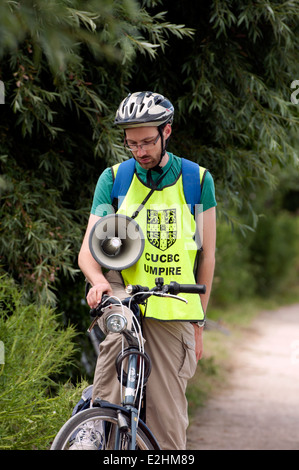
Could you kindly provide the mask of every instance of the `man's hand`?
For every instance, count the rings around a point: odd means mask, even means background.
[[[197,324],[196,323],[192,323],[194,328],[195,336],[195,347],[196,357],[197,361],[201,359],[202,358],[203,350],[203,326],[201,327]]]
[[[86,298],[87,302],[90,307],[91,308],[95,308],[100,302],[103,294],[112,295],[113,295],[112,289],[108,281],[104,278],[102,279],[104,280],[94,285],[89,291]]]

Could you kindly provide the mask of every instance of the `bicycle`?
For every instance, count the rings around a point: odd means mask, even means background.
[[[205,293],[205,286],[197,284],[179,284],[173,281],[166,285],[163,278],[156,278],[155,285],[152,289],[138,285],[128,285],[125,292],[131,296],[122,301],[112,296],[103,296],[101,303],[94,309],[90,311],[93,320],[89,328],[89,332],[97,322],[101,320],[101,328],[105,328],[105,333],[112,332],[121,334],[127,343],[127,347],[123,347],[116,359],[115,363],[122,399],[122,405],[115,405],[109,402],[98,399],[94,401],[92,407],[79,412],[70,418],[62,427],[52,443],[51,450],[72,450],[77,434],[83,430],[96,445],[96,450],[160,450],[160,447],[154,435],[143,420],[145,388],[151,371],[151,361],[144,349],[144,342],[142,334],[140,305],[145,303],[151,295],[162,297],[170,297],[187,303],[186,299],[178,296],[179,293],[200,294]],[[131,325],[130,326],[124,312],[124,306],[133,312]]]

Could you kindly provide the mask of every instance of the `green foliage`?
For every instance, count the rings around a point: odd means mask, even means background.
[[[99,175],[106,166],[124,160],[122,134],[113,125],[114,114],[120,102],[129,91],[149,89],[163,93],[174,103],[176,109],[170,148],[174,153],[197,161],[211,171],[215,181],[219,215],[243,229],[255,227],[256,233],[247,233],[246,240],[238,230],[232,235],[229,226],[219,225],[215,285],[212,297],[223,305],[257,291],[257,286],[263,286],[263,293],[292,276],[292,252],[297,234],[289,215],[279,213],[283,209],[296,211],[298,160],[298,107],[291,102],[291,83],[299,77],[299,2],[259,0],[246,2],[217,0],[209,2],[158,0],[21,0],[3,0],[0,5],[0,78],[5,84],[5,106],[1,107],[0,130],[0,209],[1,225],[0,266],[25,287],[21,294],[28,304],[17,307],[24,324],[16,336],[30,359],[29,340],[21,341],[18,336],[25,331],[31,341],[29,324],[35,333],[41,318],[52,317],[46,305],[57,303],[64,316],[54,322],[67,323],[71,317],[84,332],[86,306],[81,303],[84,292],[84,278],[77,275],[77,257],[89,213],[93,191]],[[36,399],[22,404],[27,413],[25,423],[20,426],[21,412],[8,411],[2,429],[30,433],[30,416],[37,416],[36,426],[44,431],[28,436],[29,445],[45,432],[48,424],[40,419],[39,408],[44,403],[48,421],[52,423],[55,401],[44,395],[54,385],[46,379],[36,391]],[[293,186],[275,199],[275,211],[270,210],[268,223],[259,214],[268,215],[269,194],[278,182],[283,186],[281,176],[289,180],[293,172]],[[45,321],[44,337],[49,351],[62,332],[52,333],[53,323]],[[17,316],[11,314],[1,325],[5,328],[17,321]],[[48,365],[49,371],[63,371],[54,361],[54,355]],[[58,396],[72,396],[73,391],[63,387]],[[7,380],[3,394],[12,390],[12,379]],[[29,372],[19,383],[32,385]],[[16,386],[16,398],[12,406],[17,407],[20,394]],[[10,436],[5,442],[9,448],[14,443]],[[9,339],[14,346],[13,334],[10,330]],[[1,376],[9,370],[6,363]],[[281,170],[289,168],[284,177]],[[22,363],[24,354],[18,350]],[[47,342],[46,328],[50,331]]]
[[[175,103],[176,111],[171,148],[176,153],[193,159],[210,169],[215,179],[219,211],[228,217],[241,210],[251,213],[251,226],[256,223],[256,212],[247,193],[258,190],[260,186],[274,187],[276,180],[273,175],[273,168],[277,165],[283,166],[298,162],[298,144],[292,140],[292,132],[298,125],[298,108],[291,103],[291,83],[299,74],[298,64],[299,60],[299,7],[297,2],[245,2],[233,1],[191,2],[173,2],[166,0],[162,4],[168,11],[168,18],[173,22],[179,20],[195,30],[194,38],[181,41],[172,40],[172,47],[166,50],[155,68],[150,68],[148,59],[141,59],[133,84],[133,88],[141,88],[145,83],[150,88],[162,90]]]
[[[176,109],[171,148],[176,154],[188,157],[209,168],[215,179],[219,213],[230,219],[243,211],[251,214],[246,224],[255,226],[258,220],[256,209],[249,194],[256,192],[262,184],[272,188],[276,181],[273,169],[277,164],[283,166],[298,161],[297,142],[293,130],[298,123],[298,110],[290,101],[290,84],[298,73],[299,53],[298,25],[299,7],[295,2],[259,2],[243,4],[236,1],[191,2],[149,1],[110,1],[52,0],[45,5],[41,0],[27,2],[3,1],[0,7],[1,28],[0,55],[2,59],[0,79],[5,82],[6,102],[0,124],[1,171],[0,192],[2,204],[1,215],[3,222],[1,264],[43,300],[55,301],[53,290],[61,276],[73,276],[76,271],[76,259],[90,207],[93,190],[99,175],[105,166],[123,160],[122,134],[113,127],[113,117],[118,104],[129,90],[152,89],[162,92],[174,102]]]
[[[224,221],[217,223],[217,238],[216,263],[212,294],[212,299],[214,304],[225,305],[236,302],[242,298],[249,297],[255,293],[256,282],[254,277],[253,268],[250,262],[250,256],[248,244],[248,240],[239,232],[234,232],[231,227]]]
[[[254,232],[249,234],[245,237],[241,232],[233,232],[230,226],[225,222],[218,222],[217,237],[216,268],[212,294],[212,305],[228,306],[241,300],[255,296],[266,297],[284,295],[298,284],[299,274],[299,253],[298,244],[299,230],[298,219],[285,211],[279,211],[278,213],[260,217]]]
[[[76,387],[69,384],[59,385],[54,381],[58,374],[64,370],[67,364],[71,363],[74,352],[74,345],[73,341],[76,333],[72,327],[60,329],[57,313],[49,308],[25,303],[23,299],[23,294],[9,277],[3,275],[0,279],[0,338],[4,345],[4,364],[0,364],[0,449],[14,449],[18,450],[33,449],[47,449],[51,440],[62,425],[70,416],[72,408],[80,396],[80,390],[87,384],[81,384]]]
[[[134,0],[112,1],[51,0],[46,4],[41,0],[28,2],[3,1],[0,7],[0,53],[1,61],[0,78],[5,84],[6,105],[2,109],[0,124],[0,165],[1,229],[2,243],[0,255],[0,264],[24,284],[28,293],[38,296],[41,301],[55,302],[58,294],[53,292],[60,277],[74,277],[77,265],[76,260],[86,223],[97,178],[106,165],[123,159],[122,136],[112,125],[116,107],[123,97],[132,72],[131,67],[138,54],[148,55],[151,61],[156,57],[159,49],[164,49],[171,35],[181,38],[192,35],[192,30],[165,20],[166,13],[161,12],[152,16]]]
[[[253,237],[250,244],[251,260],[251,264],[256,282],[256,291],[259,295],[266,296],[285,293],[298,282],[299,265],[298,261],[299,257],[298,241],[299,233],[298,219],[285,212],[280,213],[261,218],[258,223],[258,228]]]
[[[231,226],[220,219],[217,225],[217,244],[215,277],[213,286],[212,301],[214,305],[228,306],[240,300],[256,296],[266,298],[283,296],[287,299],[287,293],[298,287],[299,273],[299,251],[298,186],[299,182],[298,173],[294,173],[292,166],[286,168],[281,172],[276,172],[275,176],[279,182],[278,190],[270,191],[267,187],[255,194],[250,195],[252,202],[259,213],[256,224],[255,230],[245,233],[237,230],[233,231]],[[243,214],[242,218],[245,222],[247,214]]]
[[[4,185],[2,192],[4,203],[0,208],[1,220],[1,233],[0,260],[4,260],[4,265],[8,271],[21,279],[25,288],[27,296],[31,293],[32,287],[36,298],[39,298],[41,303],[54,303],[53,288],[60,274],[73,276],[77,271],[74,267],[74,257],[79,248],[77,241],[81,233],[76,225],[70,230],[73,221],[77,216],[75,211],[69,208],[62,202],[59,190],[48,185],[47,178],[43,178],[43,158],[40,158],[40,177],[37,170],[35,175],[28,171],[18,172],[17,163],[10,158],[5,176],[2,181]],[[49,158],[47,164],[51,163]]]

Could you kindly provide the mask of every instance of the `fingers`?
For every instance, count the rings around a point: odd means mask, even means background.
[[[89,291],[86,298],[87,302],[90,307],[91,308],[95,308],[101,302],[102,296],[103,294],[112,295],[113,295],[112,289],[109,283],[107,282],[103,282],[93,286]]]
[[[196,360],[198,361],[202,358],[203,354],[203,337],[202,333],[203,331],[203,327],[199,327],[197,324],[193,323],[195,336],[195,346]]]

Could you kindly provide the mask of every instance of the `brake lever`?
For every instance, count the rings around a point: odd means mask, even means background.
[[[179,296],[171,294],[160,292],[153,292],[153,295],[162,297],[166,297],[171,298],[185,302],[187,305],[188,303],[189,302],[185,299]]]
[[[88,333],[90,333],[96,324],[98,320],[99,316],[96,316],[93,320],[88,329],[87,330]]]
[[[96,324],[98,320],[102,315],[103,314],[102,309],[109,298],[109,296],[107,295],[103,295],[101,302],[97,305],[97,307],[91,309],[90,312],[89,311],[91,317],[95,317],[87,330],[88,333],[90,333]]]

